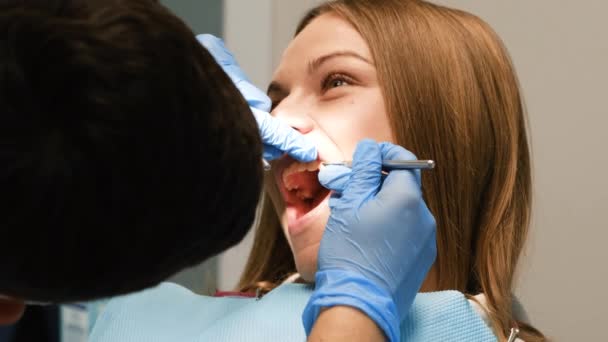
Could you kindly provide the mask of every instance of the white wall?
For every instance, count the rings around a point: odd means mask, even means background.
[[[608,181],[605,175],[608,169],[608,146],[605,131],[608,126],[608,86],[608,20],[604,17],[608,10],[608,2],[599,0],[557,1],[551,0],[439,0],[444,4],[470,11],[482,17],[494,27],[504,40],[511,53],[518,71],[529,112],[535,173],[535,200],[532,238],[529,245],[528,255],[523,261],[518,293],[535,324],[556,341],[607,341],[608,337],[605,325],[608,321],[608,268],[605,264],[608,260],[608,227],[603,216],[608,210]],[[302,13],[318,0],[226,0],[224,11],[226,39],[244,68],[258,85],[265,88],[282,50],[289,40]],[[250,241],[221,257],[220,284],[227,286],[235,283],[248,252]]]

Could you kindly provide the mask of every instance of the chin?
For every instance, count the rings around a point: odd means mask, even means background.
[[[319,210],[318,218],[305,226],[299,226],[297,230],[287,225],[283,227],[284,231],[288,238],[296,266],[298,272],[305,281],[310,283],[314,282],[317,265],[319,248],[330,212],[329,207],[326,205]]]
[[[313,283],[315,280],[315,276],[317,269],[317,264],[318,250],[319,244],[298,252],[294,253],[294,257],[297,270],[303,280],[304,280],[308,283]]]

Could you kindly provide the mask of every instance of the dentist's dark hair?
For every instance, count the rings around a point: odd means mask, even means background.
[[[0,2],[0,294],[39,301],[63,302],[84,300],[121,294],[153,286],[181,269],[197,264],[239,242],[252,224],[261,188],[261,144],[256,124],[247,104],[231,81],[184,23],[155,0],[16,0]]]

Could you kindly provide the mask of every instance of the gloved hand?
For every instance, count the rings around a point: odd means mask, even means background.
[[[321,308],[341,305],[352,306],[364,312],[381,327],[390,341],[400,341],[400,321],[404,319],[436,256],[435,220],[422,199],[420,171],[394,170],[382,182],[381,164],[383,159],[395,159],[414,160],[414,156],[403,148],[389,143],[378,144],[370,140],[365,140],[358,145],[353,158],[352,171],[344,167],[328,166],[320,170],[319,179],[323,185],[334,191],[329,202],[331,213],[320,245],[315,290],[303,314],[303,321],[308,335]]]
[[[264,147],[264,151],[263,155],[266,160],[276,159],[286,153],[290,155],[294,158],[303,162],[309,162],[317,159],[317,150],[315,145],[298,132],[283,122],[273,117],[269,113],[271,106],[271,101],[266,94],[253,85],[241,69],[231,53],[225,46],[222,40],[210,34],[203,34],[197,36],[198,41],[208,50],[232,80],[246,100],[250,106],[258,124]]]

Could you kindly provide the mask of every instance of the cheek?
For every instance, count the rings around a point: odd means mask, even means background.
[[[383,99],[380,93],[379,89],[371,89],[356,95],[353,95],[333,108],[329,109],[324,117],[318,120],[319,124],[328,136],[339,147],[345,159],[351,159],[358,142],[364,139],[369,138],[379,142],[389,141],[390,142],[394,141],[391,130]]]

